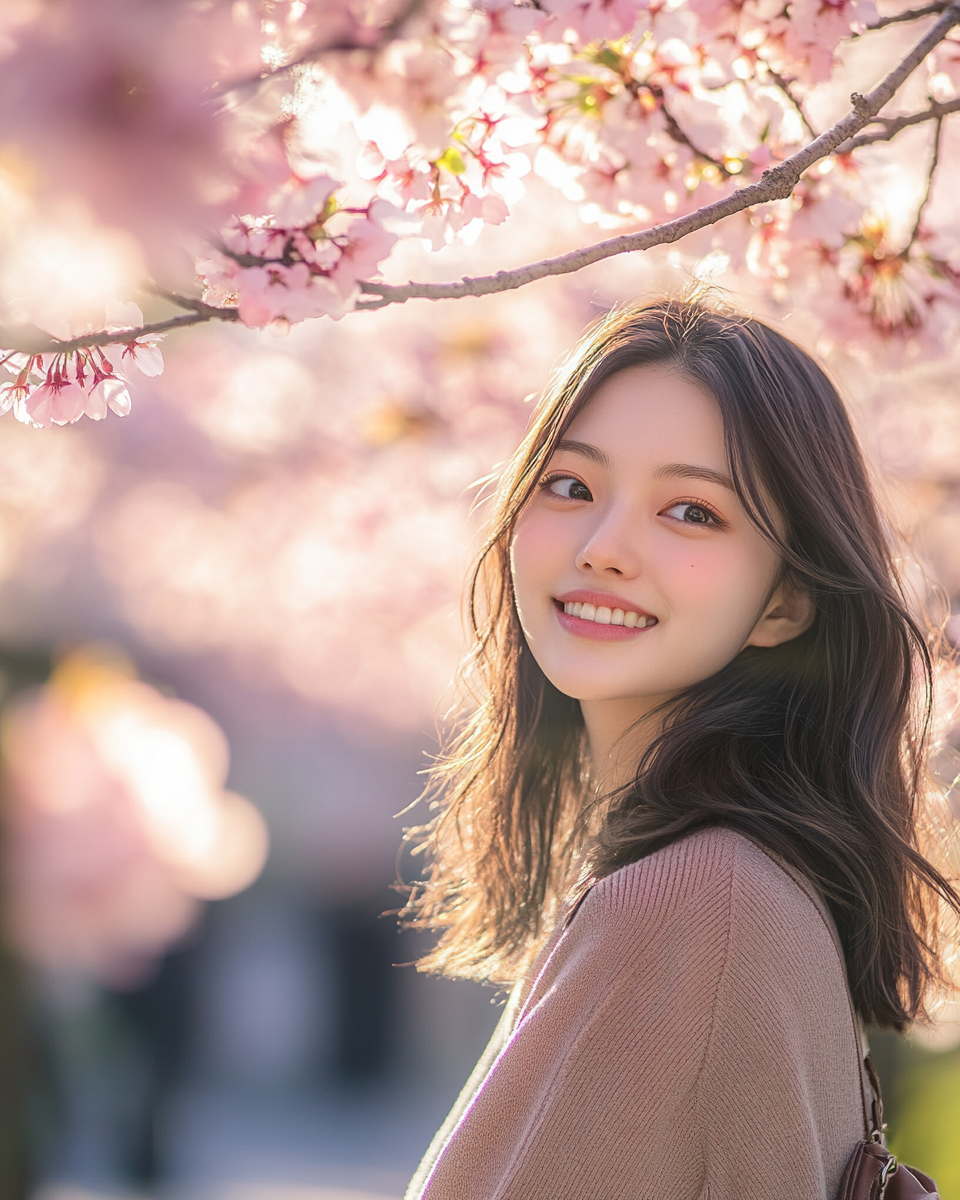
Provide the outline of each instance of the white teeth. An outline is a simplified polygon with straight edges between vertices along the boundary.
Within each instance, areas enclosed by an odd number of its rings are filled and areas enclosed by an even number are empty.
[[[603,625],[615,625],[630,628],[645,628],[657,623],[656,617],[646,617],[632,610],[625,610],[621,608],[612,609],[606,606],[597,606],[588,603],[574,602],[564,602],[563,607],[564,613]]]

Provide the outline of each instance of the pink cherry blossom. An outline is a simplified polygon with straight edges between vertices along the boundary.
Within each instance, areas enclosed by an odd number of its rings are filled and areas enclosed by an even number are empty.
[[[41,428],[51,424],[62,425],[76,422],[87,411],[88,393],[73,380],[64,379],[61,383],[48,380],[25,396],[17,405],[16,416],[23,422]],[[101,415],[99,402],[95,400],[91,406],[94,419],[99,419]]]
[[[162,374],[164,365],[159,345],[162,338],[158,335],[149,335],[124,345],[117,372],[124,372],[134,366],[143,376],[154,377]]]
[[[337,320],[348,310],[341,291],[328,279],[322,276],[312,275],[307,264],[301,262],[286,266],[278,263],[267,267],[252,267],[240,269],[234,277],[237,291],[237,305],[241,320],[250,327],[263,328],[278,320],[294,323],[313,317],[328,315]]]
[[[342,236],[341,256],[330,275],[345,300],[353,295],[357,281],[372,277],[378,272],[380,262],[386,257],[397,240],[396,235],[388,232],[374,220],[365,218],[351,222]]]
[[[0,413],[13,407],[16,418],[35,427],[75,423],[83,415],[100,421],[109,409],[122,417],[129,414],[132,405],[127,376],[134,367],[145,376],[157,376],[163,372],[163,359],[158,347],[160,335],[147,335],[109,348],[109,353],[98,347],[60,353],[53,352],[37,355],[4,355],[1,359],[7,370],[16,372],[15,379],[0,384]],[[115,368],[113,360],[124,361],[124,366]]]
[[[288,180],[282,189],[267,202],[275,228],[283,230],[295,229],[313,224],[335,191],[342,185],[337,181],[324,174],[307,181],[294,177]]]

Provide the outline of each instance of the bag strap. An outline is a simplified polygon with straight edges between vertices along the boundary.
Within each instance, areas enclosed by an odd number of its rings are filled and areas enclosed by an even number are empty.
[[[875,1066],[868,1052],[863,1059],[868,1075],[872,1093],[872,1102],[871,1106],[873,1127],[870,1136],[874,1137],[882,1142],[885,1126],[883,1115],[883,1106],[880,1081]]]

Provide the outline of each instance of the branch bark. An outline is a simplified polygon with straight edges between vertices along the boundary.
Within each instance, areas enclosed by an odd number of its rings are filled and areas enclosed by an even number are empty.
[[[610,239],[563,255],[484,277],[467,278],[449,283],[409,283],[398,286],[364,280],[360,291],[373,298],[359,303],[357,309],[375,309],[416,298],[436,300],[485,295],[515,289],[542,278],[575,272],[603,259],[678,241],[687,235],[754,206],[788,198],[804,172],[820,160],[839,150],[845,152],[872,141],[888,139],[905,126],[941,116],[960,108],[960,100],[933,106],[923,113],[901,118],[878,118],[878,114],[927,55],[960,21],[960,0],[955,1],[894,69],[868,95],[853,94],[851,112],[792,156],[765,172],[759,180],[680,218],[642,231]],[[52,339],[42,345],[16,345],[23,353],[62,352],[131,341],[151,333],[159,333],[212,320],[238,321],[236,308],[216,308],[198,300],[159,290],[166,300],[190,310],[187,314],[134,329],[93,334],[63,342]],[[885,133],[856,138],[861,129],[880,120],[885,126]]]
[[[800,99],[795,95],[788,80],[781,74],[767,64],[767,72],[770,79],[787,98],[799,116],[804,127],[812,139],[818,136],[809,120]]]
[[[924,195],[918,209],[915,221],[906,249],[905,253],[909,252],[921,233],[923,213],[930,199],[935,175],[939,162],[941,143],[941,137],[944,117],[939,117],[937,121],[934,133],[931,158],[927,173]]]
[[[112,331],[103,331],[65,340],[57,340],[34,328],[24,336],[22,329],[0,327],[0,341],[6,349],[28,354],[63,353],[100,346],[122,345],[151,334],[163,334],[212,320],[218,320],[230,322],[240,320],[237,308],[219,308],[183,297],[174,302],[193,310],[188,314],[146,324],[139,327]]]
[[[890,140],[904,129],[920,123],[932,120],[939,121],[951,113],[960,111],[960,98],[945,102],[935,102],[929,108],[916,113],[890,118],[877,117],[868,124],[883,124],[883,129],[875,132],[862,134],[849,140],[837,148],[837,153],[847,153],[864,146]]]
[[[942,12],[948,7],[948,0],[941,0],[916,9],[904,10],[903,12],[882,17],[875,22],[866,26],[865,32],[871,31],[899,23],[907,22],[919,19]]]

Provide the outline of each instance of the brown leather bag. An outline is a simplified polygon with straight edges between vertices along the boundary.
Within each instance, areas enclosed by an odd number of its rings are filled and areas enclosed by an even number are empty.
[[[924,1173],[900,1163],[879,1141],[860,1142],[848,1165],[841,1190],[839,1200],[925,1200],[939,1200],[936,1184]]]
[[[936,1183],[922,1172],[899,1162],[884,1144],[885,1127],[880,1082],[870,1055],[864,1055],[865,1035],[848,986],[847,993],[852,1020],[862,1060],[860,1077],[862,1106],[866,1139],[858,1144],[846,1168],[838,1200],[939,1200]],[[843,963],[843,953],[837,937],[836,944]],[[867,1092],[872,1096],[868,1109]]]
[[[868,1054],[863,1061],[873,1098],[869,1115],[866,1102],[866,1091],[861,1076],[861,1087],[865,1127],[868,1137],[857,1145],[846,1169],[838,1200],[939,1200],[936,1183],[922,1172],[898,1162],[883,1143],[884,1125],[879,1081],[872,1061]],[[855,1025],[858,1035],[861,1029],[855,1017]]]

